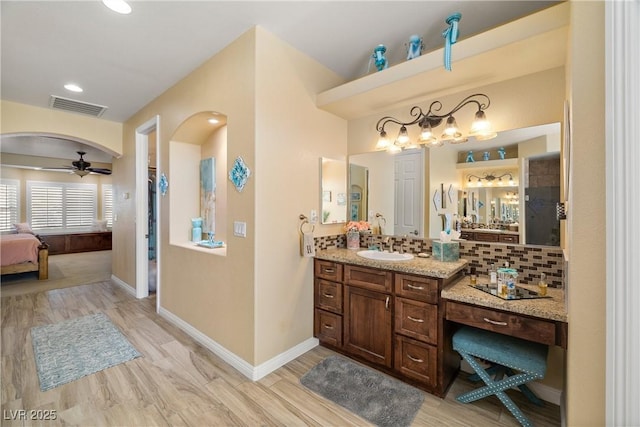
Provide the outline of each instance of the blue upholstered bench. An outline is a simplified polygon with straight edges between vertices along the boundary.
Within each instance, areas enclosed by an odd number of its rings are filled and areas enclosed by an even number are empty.
[[[486,386],[457,396],[457,400],[463,403],[468,403],[495,394],[523,426],[532,426],[530,421],[507,395],[504,390],[516,386],[531,400],[538,405],[543,404],[524,383],[543,378],[546,372],[546,365],[548,346],[501,334],[465,326],[456,332],[453,337],[453,348],[469,363],[476,373],[475,375],[485,382]],[[477,361],[475,357],[494,363],[487,370]],[[491,375],[495,375],[495,379],[491,379]],[[504,374],[508,376],[503,379]]]

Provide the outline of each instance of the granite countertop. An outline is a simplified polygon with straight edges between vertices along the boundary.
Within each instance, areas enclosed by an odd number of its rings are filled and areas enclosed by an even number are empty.
[[[454,262],[444,262],[435,260],[431,258],[422,258],[415,256],[412,260],[394,261],[383,261],[367,259],[357,255],[357,250],[338,248],[333,249],[321,250],[316,252],[315,258],[320,259],[356,265],[366,266],[404,273],[422,275],[446,279],[451,277],[462,269],[467,265],[468,261],[464,259],[460,259]]]
[[[444,288],[440,294],[443,299],[462,302],[484,307],[490,308],[557,321],[568,322],[568,314],[566,308],[564,291],[560,289],[549,287],[547,293],[551,298],[524,299],[518,300],[505,300],[470,286],[470,278],[466,276]],[[533,291],[537,291],[537,285],[531,285],[519,283],[516,285]],[[488,276],[478,276],[478,284],[485,284],[489,282]]]

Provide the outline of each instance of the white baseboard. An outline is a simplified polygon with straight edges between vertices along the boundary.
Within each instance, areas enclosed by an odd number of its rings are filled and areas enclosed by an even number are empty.
[[[128,293],[135,297],[136,297],[136,290],[125,282],[120,279],[114,275],[112,274],[111,276],[111,280],[116,284],[119,286]]]
[[[194,327],[190,324],[164,308],[160,306],[158,314],[185,332],[199,343],[222,359],[252,381],[256,381],[267,375],[292,360],[303,354],[318,345],[318,340],[314,338],[310,338],[264,363],[255,367],[207,336]]]
[[[530,382],[526,384],[540,399],[548,402],[554,404],[561,406],[562,402],[562,397],[563,393],[562,390],[557,389],[538,382]],[[472,374],[475,372],[471,366],[463,359],[461,362],[461,371]],[[514,389],[519,391],[518,387],[514,387]]]

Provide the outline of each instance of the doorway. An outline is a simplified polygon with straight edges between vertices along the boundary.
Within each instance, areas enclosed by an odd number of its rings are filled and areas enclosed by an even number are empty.
[[[394,181],[395,185],[394,192],[395,197],[394,220],[394,234],[399,235],[412,235],[412,237],[423,237],[423,206],[422,202],[423,190],[423,167],[424,161],[423,150],[410,150],[394,155]]]
[[[159,118],[157,115],[136,129],[136,239],[136,298],[144,298],[149,297],[150,281],[156,293],[156,311],[160,307],[161,270],[161,250],[156,230],[160,230],[160,219],[159,198],[155,196],[157,192],[157,177],[154,172],[158,170],[159,156]],[[155,259],[153,266],[149,261]],[[150,178],[153,170],[154,179]]]

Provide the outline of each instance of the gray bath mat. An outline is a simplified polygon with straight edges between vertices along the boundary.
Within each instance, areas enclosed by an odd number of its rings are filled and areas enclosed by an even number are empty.
[[[377,371],[363,366],[343,357],[337,356],[329,356],[301,377],[300,381],[304,386],[369,421],[381,427],[392,427],[409,426],[424,401],[424,393],[411,386]]]

